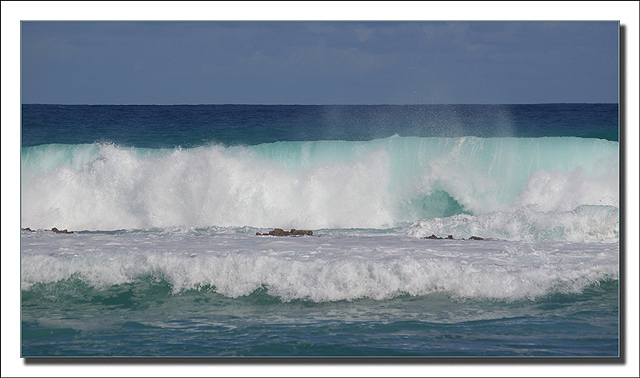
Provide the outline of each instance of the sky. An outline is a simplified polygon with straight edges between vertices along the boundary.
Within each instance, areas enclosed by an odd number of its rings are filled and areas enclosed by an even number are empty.
[[[267,21],[107,22],[21,21],[21,103],[73,104],[457,104],[568,103],[618,103],[618,21],[517,22],[375,21]]]

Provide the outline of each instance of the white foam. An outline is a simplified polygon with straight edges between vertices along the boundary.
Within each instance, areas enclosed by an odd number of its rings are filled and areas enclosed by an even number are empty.
[[[383,299],[405,294],[420,295],[436,292],[446,292],[453,296],[515,300],[530,299],[556,292],[578,293],[588,285],[618,277],[618,244],[549,242],[536,244],[504,241],[476,241],[426,240],[396,235],[362,236],[324,236],[281,238],[193,230],[188,232],[123,233],[118,235],[88,234],[59,235],[43,231],[34,233],[24,232],[22,239],[22,289],[28,289],[35,283],[49,284],[76,276],[100,290],[111,285],[133,282],[149,275],[169,282],[175,292],[213,286],[217,292],[230,297],[245,296],[264,286],[268,293],[283,300],[304,299],[320,302],[366,298]]]
[[[75,230],[144,229],[156,227],[183,227],[238,226],[301,228],[389,228],[447,212],[450,205],[480,215],[496,212],[512,212],[524,206],[537,205],[541,211],[571,211],[583,205],[618,206],[618,143],[592,139],[568,138],[418,138],[393,137],[366,142],[327,141],[305,142],[282,142],[246,147],[205,146],[191,149],[157,150],[125,148],[109,144],[66,146],[51,145],[25,148],[22,155],[22,226],[33,228],[65,228]]]
[[[425,237],[435,234],[440,236],[453,235],[457,238],[468,238],[472,236],[487,238],[534,242],[547,241],[594,242],[619,242],[619,213],[617,207],[609,206],[591,206],[583,205],[573,210],[567,211],[542,211],[538,206],[527,206],[507,212],[495,212],[474,216],[462,214],[446,218],[435,218],[416,222],[407,228],[407,234],[414,237]]]

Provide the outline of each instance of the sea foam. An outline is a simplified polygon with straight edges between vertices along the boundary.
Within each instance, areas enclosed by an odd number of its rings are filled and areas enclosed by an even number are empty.
[[[299,299],[320,302],[369,298],[381,300],[403,295],[417,296],[440,292],[457,297],[512,300],[529,299],[556,293],[579,293],[587,287],[608,280],[618,280],[618,244],[551,242],[537,243],[498,241],[424,240],[394,235],[385,235],[357,237],[323,236],[284,238],[202,231],[192,232],[130,232],[117,235],[98,233],[82,233],[61,236],[42,231],[24,233],[22,241],[21,278],[23,291],[46,287],[53,284],[79,280],[98,290],[106,290],[115,285],[136,284],[150,280],[168,282],[174,295],[189,290],[211,290],[231,298],[249,295],[257,290],[266,290],[267,294],[285,301]]]

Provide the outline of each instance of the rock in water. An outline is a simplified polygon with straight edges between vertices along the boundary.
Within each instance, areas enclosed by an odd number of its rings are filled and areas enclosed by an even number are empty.
[[[443,239],[442,237],[438,237],[434,234],[433,234],[430,236],[424,237],[424,239]],[[485,240],[484,238],[475,236],[471,236],[468,240]],[[449,235],[444,239],[451,240],[459,240],[454,238],[453,235]],[[467,240],[463,238],[462,239],[458,239],[461,240]]]
[[[262,234],[258,232],[255,234],[258,236],[300,236],[305,235],[312,236],[313,232],[310,230],[301,230],[291,229],[290,231],[286,231],[282,229],[278,228],[276,228],[273,230]]]
[[[291,229],[290,233],[293,235],[307,235],[312,236],[313,234],[314,233],[310,230],[301,230]]]
[[[50,230],[56,233],[63,233],[67,234],[74,233],[73,231],[67,231],[67,229],[61,230],[60,230],[55,227]]]

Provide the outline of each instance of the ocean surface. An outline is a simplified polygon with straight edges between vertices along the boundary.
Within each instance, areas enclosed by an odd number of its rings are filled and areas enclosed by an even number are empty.
[[[620,352],[619,257],[619,120],[617,104],[540,104],[536,105],[271,106],[238,105],[144,106],[22,105],[21,134],[21,357],[618,357]],[[313,236],[261,236],[274,228],[312,230]]]

